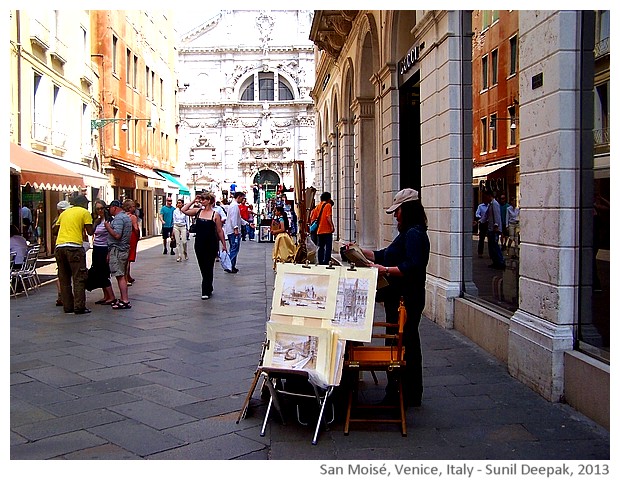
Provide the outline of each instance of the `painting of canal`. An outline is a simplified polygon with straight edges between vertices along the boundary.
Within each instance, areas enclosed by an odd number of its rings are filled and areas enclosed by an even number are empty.
[[[275,336],[275,345],[272,359],[271,366],[281,368],[300,370],[315,370],[317,361],[318,337],[314,336],[291,334],[292,333],[277,332]]]
[[[282,291],[280,299],[280,305],[285,306],[304,307],[317,310],[326,308],[328,292],[329,282],[330,277],[325,275],[305,274],[307,275],[285,274],[283,278]]]

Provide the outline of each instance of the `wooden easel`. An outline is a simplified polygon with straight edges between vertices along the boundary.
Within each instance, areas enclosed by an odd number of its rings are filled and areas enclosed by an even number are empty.
[[[237,425],[241,419],[245,418],[250,402],[259,380],[261,375],[261,368],[268,343],[267,338],[265,332],[265,338],[261,346],[261,352],[259,362],[257,367],[254,373],[254,378],[247,395],[246,396],[244,403],[236,421]]]

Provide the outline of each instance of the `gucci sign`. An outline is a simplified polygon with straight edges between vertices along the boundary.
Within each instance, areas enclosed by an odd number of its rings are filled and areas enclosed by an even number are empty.
[[[414,46],[409,50],[407,54],[403,59],[399,61],[399,71],[400,75],[402,75],[412,68],[419,60],[421,50],[424,48],[425,44],[424,43]]]

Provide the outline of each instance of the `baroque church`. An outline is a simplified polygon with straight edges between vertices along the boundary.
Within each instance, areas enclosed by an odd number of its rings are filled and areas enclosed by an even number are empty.
[[[254,184],[260,187],[260,204],[275,196],[279,186],[289,192],[294,185],[293,162],[303,161],[305,184],[312,185],[314,177],[315,114],[310,92],[314,84],[314,47],[309,36],[314,11],[292,10],[222,10],[210,19],[181,35],[178,54],[179,104],[179,171],[185,170],[187,185],[197,191],[212,190],[218,199],[228,198],[232,183],[239,190],[252,192]]]

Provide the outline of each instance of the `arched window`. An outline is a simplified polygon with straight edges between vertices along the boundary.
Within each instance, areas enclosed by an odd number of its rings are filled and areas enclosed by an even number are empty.
[[[254,83],[253,81],[247,86],[246,86],[242,93],[241,97],[241,101],[253,101],[254,99]]]
[[[257,72],[245,79],[240,89],[240,101],[252,102],[257,100],[262,102],[285,101],[290,101],[295,99],[294,89],[284,77],[274,72]],[[258,98],[256,98],[255,89],[255,84],[258,84]]]
[[[294,98],[293,94],[290,88],[280,79],[278,90],[278,94],[279,98],[280,101],[291,100],[295,99]]]

